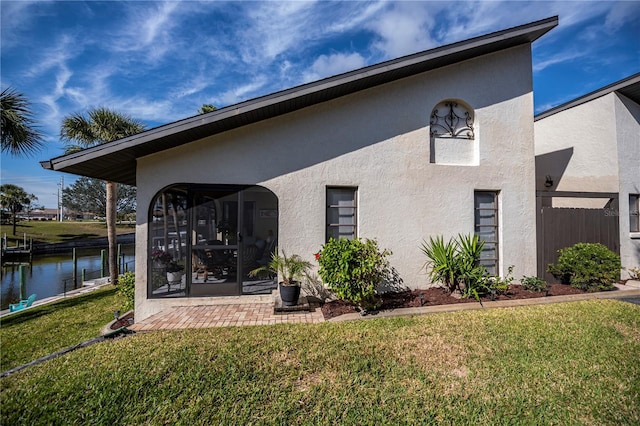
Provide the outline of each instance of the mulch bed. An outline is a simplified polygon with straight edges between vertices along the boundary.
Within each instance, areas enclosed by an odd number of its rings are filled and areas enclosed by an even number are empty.
[[[387,293],[379,296],[381,304],[379,310],[385,310],[414,307],[464,303],[477,303],[477,300],[473,298],[461,298],[450,295],[446,289],[439,287],[421,290],[411,290],[400,292]],[[325,303],[321,308],[323,314],[325,319],[330,319],[344,314],[360,312],[357,307],[344,301],[337,300]],[[546,297],[546,292],[531,292],[522,288],[520,285],[512,285],[508,292],[503,295],[496,296],[494,300],[511,300],[533,298]],[[549,291],[548,296],[556,296],[587,293],[585,291],[571,287],[570,285],[558,284],[552,284]],[[492,300],[490,296],[480,298],[483,302]]]
[[[129,319],[133,320],[134,316],[134,312],[130,312],[122,316],[109,327],[113,330],[117,330],[118,328],[131,326],[133,322],[129,322]]]

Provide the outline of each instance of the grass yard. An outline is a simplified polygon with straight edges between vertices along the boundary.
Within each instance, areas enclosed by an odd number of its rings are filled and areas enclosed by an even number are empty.
[[[30,308],[20,313],[5,317],[0,319],[0,359],[1,371],[5,371],[33,360],[98,336],[102,328],[113,319],[113,311],[119,309],[124,300],[116,291],[115,287],[109,285],[89,293],[73,298],[64,299],[58,302]]]
[[[55,243],[101,237],[107,237],[106,223],[102,222],[85,222],[67,221],[63,222],[51,221],[20,221],[16,227],[16,235],[12,235],[13,230],[11,224],[4,224],[0,225],[0,236],[4,237],[6,232],[8,247],[15,247],[16,242],[23,244],[24,236],[26,232],[27,245],[32,237],[34,243]],[[135,224],[117,226],[117,234],[135,232]]]
[[[298,324],[153,332],[96,344],[0,380],[1,424],[186,424],[190,425],[299,424],[547,424],[640,425],[640,306],[612,300],[595,300],[562,304],[479,311],[469,311],[422,316],[311,325]],[[3,351],[15,343],[2,334]],[[45,313],[31,322],[45,321]]]

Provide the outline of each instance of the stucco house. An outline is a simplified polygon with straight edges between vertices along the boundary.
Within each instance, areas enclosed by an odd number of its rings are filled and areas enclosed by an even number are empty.
[[[415,288],[428,285],[420,244],[426,237],[440,235],[446,238],[476,232],[487,241],[482,261],[492,272],[503,275],[514,264],[514,276],[536,275],[535,175],[531,44],[558,24],[557,16],[374,65],[272,94],[158,127],[134,136],[43,162],[43,167],[137,186],[136,269],[136,321],[172,306],[214,304],[271,291],[275,282],[248,277],[247,273],[268,258],[275,247],[313,262],[313,256],[331,236],[374,238],[393,254],[389,259],[405,286]],[[157,261],[170,258],[184,266],[186,273],[182,278],[168,278]]]
[[[640,266],[640,226],[638,213],[640,194],[640,72],[622,80],[542,113],[535,117],[536,186],[538,199],[538,223],[539,275],[544,273],[543,267],[553,259],[553,250],[569,245],[571,239],[592,242],[602,242],[615,252],[619,252],[623,266],[628,268]],[[549,231],[554,237],[544,241]],[[547,229],[547,222],[552,222],[552,229]]]

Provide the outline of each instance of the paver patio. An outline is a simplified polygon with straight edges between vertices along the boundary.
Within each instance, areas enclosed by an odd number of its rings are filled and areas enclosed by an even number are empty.
[[[275,314],[273,303],[253,304],[235,304],[200,306],[174,307],[161,312],[134,324],[128,328],[135,331],[144,331],[166,329],[206,328],[210,327],[231,326],[265,325],[283,323],[317,323],[325,321],[320,309],[314,309],[316,311]]]

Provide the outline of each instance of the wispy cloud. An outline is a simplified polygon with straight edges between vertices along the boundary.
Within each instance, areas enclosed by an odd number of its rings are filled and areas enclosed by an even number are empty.
[[[175,48],[171,38],[171,32],[180,21],[172,18],[180,6],[181,2],[163,2],[159,3],[153,2],[127,3],[126,14],[122,24],[115,29],[110,40],[109,48],[118,53],[129,52],[136,52],[151,61],[157,61],[170,51]]]
[[[329,55],[320,55],[314,62],[308,71],[304,73],[304,81],[308,82],[335,75],[360,68],[364,67],[367,64],[365,58],[355,51],[354,53],[336,53]]]

